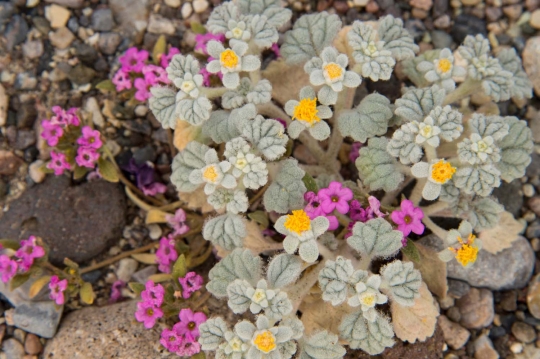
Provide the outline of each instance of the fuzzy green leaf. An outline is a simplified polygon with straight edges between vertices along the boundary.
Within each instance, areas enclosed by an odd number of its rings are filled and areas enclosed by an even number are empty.
[[[302,272],[302,261],[296,256],[284,253],[273,258],[268,267],[267,276],[269,285],[274,288],[282,288],[294,282]]]
[[[176,106],[176,92],[169,88],[165,87],[152,87],[150,90],[152,95],[149,100],[149,107],[156,118],[166,130],[167,128],[175,129],[177,121],[177,116],[175,112]]]
[[[476,166],[468,166],[459,168],[453,177],[454,183],[457,188],[461,189],[468,194],[476,194],[483,197],[490,195],[493,189],[500,186],[500,172],[491,163],[486,165]]]
[[[400,99],[396,100],[396,105],[395,114],[400,116],[407,121],[415,121],[422,122],[425,117],[437,106],[440,106],[443,102],[446,93],[444,89],[440,88],[436,85],[426,88],[408,90]]]
[[[204,160],[205,154],[210,148],[207,146],[194,141],[189,143],[184,150],[179,152],[175,157],[172,164],[172,170],[171,181],[176,187],[178,191],[185,192],[193,192],[199,185],[192,184],[189,180],[189,176],[193,170],[203,168],[206,164]]]
[[[306,191],[306,187],[302,180],[305,174],[303,170],[299,168],[297,160],[293,159],[288,159],[281,162],[281,167],[272,184],[269,186],[264,195],[264,204],[267,211],[275,211],[278,213],[287,213],[291,210],[301,208],[304,204],[304,200],[303,196]]]
[[[504,120],[509,126],[509,134],[502,139],[498,144],[501,151],[501,159],[497,166],[501,173],[501,177],[505,182],[510,182],[517,178],[523,177],[527,166],[531,163],[531,154],[533,149],[532,132],[525,121],[517,119],[516,117],[505,117]]]
[[[201,345],[201,349],[209,351],[218,349],[218,347],[225,339],[225,334],[228,330],[227,324],[225,322],[220,316],[215,318],[211,318],[204,322],[199,327],[200,336],[198,340]]]
[[[388,284],[388,294],[391,299],[403,306],[410,306],[414,305],[415,299],[420,296],[419,289],[422,283],[421,273],[415,269],[412,262],[404,262],[397,260],[385,266],[381,271],[382,279]]]
[[[349,292],[349,285],[350,277],[353,275],[354,269],[351,261],[341,256],[338,256],[335,261],[327,261],[324,268],[319,273],[319,283],[323,292],[322,296],[323,300],[332,302],[330,303],[335,306],[339,305],[346,300]]]
[[[504,207],[495,200],[491,198],[479,198],[472,202],[470,206],[470,209],[467,215],[468,220],[471,224],[476,232],[478,232],[495,227],[499,223],[500,214],[504,211]]]
[[[303,348],[303,354],[307,354],[307,359],[308,358],[313,359],[338,359],[343,357],[346,353],[346,349],[339,344],[339,339],[337,335],[330,333],[325,330],[317,333],[305,340]],[[306,356],[302,355],[304,359]]]
[[[394,334],[392,327],[388,320],[384,317],[378,316],[375,322],[368,322],[363,316],[362,311],[358,311],[345,317],[341,323],[339,329],[341,338],[347,340],[351,349],[361,349],[371,355],[376,355],[382,353],[385,348],[393,346],[394,342],[393,338]]]
[[[382,218],[368,220],[366,223],[358,222],[353,226],[352,234],[347,240],[348,244],[363,255],[367,255],[371,258],[378,257],[389,257],[395,254],[402,246],[401,240],[403,236],[402,232],[393,229],[389,222],[388,222]]]
[[[243,242],[242,241],[247,235],[246,227],[241,217],[234,214],[229,213],[213,218],[207,222],[204,226],[202,234],[205,239],[228,250],[232,250],[236,248],[242,247]]]
[[[399,61],[410,59],[415,57],[415,54],[419,51],[419,47],[414,42],[414,40],[407,30],[403,28],[403,21],[399,18],[395,18],[391,15],[388,15],[379,20],[378,32],[380,39],[385,42],[384,47],[385,50],[390,50],[392,54],[392,57]]]
[[[367,146],[360,149],[360,155],[356,162],[356,166],[359,171],[359,175],[364,184],[368,186],[372,190],[382,189],[388,192],[396,189],[403,180],[404,176],[399,170],[397,166],[397,162],[387,151],[388,140],[384,137],[380,138],[375,137],[370,139]]]
[[[284,134],[285,130],[282,124],[273,120],[267,120],[258,114],[253,121],[248,121],[245,125],[242,132],[243,136],[257,148],[262,153],[264,157],[271,161],[279,158],[285,153],[288,136]]]
[[[354,110],[348,111],[338,117],[338,127],[342,135],[352,137],[355,141],[364,142],[369,138],[383,135],[387,132],[389,119],[392,117],[392,111],[390,105],[390,101],[384,96],[377,94],[370,94],[364,98],[358,106]]]
[[[183,120],[195,126],[201,125],[202,123],[210,118],[210,113],[212,109],[212,105],[208,98],[204,97],[200,97],[195,99],[186,98],[178,102],[175,110],[180,120]]]

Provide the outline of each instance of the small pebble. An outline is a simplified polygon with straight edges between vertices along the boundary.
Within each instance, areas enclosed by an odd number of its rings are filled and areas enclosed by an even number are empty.
[[[527,324],[522,322],[515,322],[512,326],[511,331],[512,329],[512,334],[521,342],[526,344],[528,343],[532,343],[536,338],[536,333],[534,329],[534,328]]]
[[[526,197],[533,197],[535,193],[535,190],[533,185],[528,183],[524,185],[523,186],[523,192]]]
[[[536,29],[540,29],[540,9],[536,9],[531,15],[530,19],[529,21],[531,26]]]
[[[533,249],[535,252],[540,251],[540,239],[535,237],[531,241],[531,245]]]
[[[120,259],[119,266],[116,272],[118,279],[128,283],[131,278],[131,277],[136,271],[138,266],[138,262],[134,259],[130,258],[125,258],[121,260]]]
[[[165,4],[170,7],[175,8],[176,8],[180,7],[181,3],[181,0],[165,0]]]
[[[44,162],[41,160],[36,160],[36,161],[29,165],[29,175],[32,180],[36,183],[42,183],[46,176],[46,174],[42,169],[44,166]]]
[[[42,351],[43,347],[42,343],[40,342],[39,337],[34,334],[29,334],[27,335],[24,346],[25,348],[26,353],[30,354],[31,355],[36,355],[40,353]]]
[[[191,3],[187,2],[185,3],[184,3],[181,9],[181,14],[184,20],[188,18],[192,15],[193,11],[193,7],[192,7]]]
[[[138,105],[135,109],[135,115],[139,117],[143,117],[147,115],[148,111],[148,107],[144,105]]]
[[[152,240],[156,240],[160,238],[163,232],[160,226],[156,224],[150,224],[149,226],[148,224],[149,234],[149,235]]]
[[[209,6],[209,4],[207,0],[197,0],[193,1],[193,8],[196,13],[203,13]]]
[[[523,350],[523,345],[521,343],[515,342],[517,343],[513,343],[510,347],[511,352],[515,354],[518,354],[522,352]]]
[[[50,23],[50,26],[54,29],[58,29],[66,26],[68,20],[72,13],[67,9],[63,7],[56,4],[51,5],[46,7],[45,10],[45,16]]]
[[[35,7],[36,6],[40,3],[40,0],[27,0],[26,3],[26,7],[31,8]]]

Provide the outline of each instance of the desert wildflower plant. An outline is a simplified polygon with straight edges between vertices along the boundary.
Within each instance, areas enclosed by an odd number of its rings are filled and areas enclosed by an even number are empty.
[[[496,227],[505,210],[491,195],[493,189],[524,175],[533,147],[528,123],[513,116],[500,117],[494,102],[530,98],[533,92],[515,51],[504,49],[493,55],[487,38],[469,35],[455,52],[448,49],[432,50],[421,53],[400,19],[387,15],[375,23],[357,21],[344,28],[338,16],[324,12],[301,16],[288,30],[279,49],[281,60],[264,61],[279,38],[279,30],[293,15],[277,1],[241,0],[216,6],[207,23],[205,57],[175,54],[166,69],[171,85],[151,87],[150,109],[165,128],[174,129],[183,139],[173,163],[171,181],[182,196],[202,196],[216,213],[205,220],[201,235],[215,246],[221,259],[210,272],[206,290],[227,302],[232,313],[254,315],[231,326],[223,318],[210,316],[199,328],[198,342],[202,351],[214,351],[219,358],[341,358],[349,347],[375,356],[394,344],[395,337],[408,342],[423,341],[434,333],[438,312],[431,295],[446,296],[446,279],[423,275],[451,260],[467,268],[475,263],[482,248],[482,232]],[[370,93],[357,100],[354,95],[363,82],[388,81],[398,65],[414,86],[402,88],[402,96],[393,103],[380,93]],[[358,171],[358,178],[342,178],[340,148],[352,140],[350,159]],[[277,89],[283,80],[271,75],[272,70],[294,76],[296,93],[287,99]],[[441,251],[429,251],[415,240],[419,235],[433,233],[441,240]],[[315,162],[305,165],[292,155],[300,144],[309,151]],[[443,228],[432,219],[443,216],[460,219],[459,228]],[[487,97],[489,105],[476,109],[469,105],[469,96],[480,93]],[[204,68],[209,74],[220,74],[221,82],[202,82],[199,77]]]

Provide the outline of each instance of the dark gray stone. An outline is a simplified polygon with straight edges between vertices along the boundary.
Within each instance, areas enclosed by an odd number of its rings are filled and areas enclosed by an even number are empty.
[[[97,51],[91,46],[87,44],[82,43],[74,45],[75,51],[75,56],[82,62],[86,65],[89,66],[93,66],[97,60],[99,55]]]
[[[28,25],[24,19],[19,15],[14,15],[11,19],[5,30],[4,35],[6,39],[6,45],[9,52],[17,45],[25,41],[29,29]]]
[[[15,326],[26,331],[40,336],[46,338],[52,338],[55,334],[63,312],[63,306],[57,307],[53,301],[46,301],[44,302],[25,302],[16,307],[13,315],[13,319]]]
[[[431,32],[432,42],[435,48],[439,49],[446,48],[450,48],[453,42],[452,38],[449,34],[444,31],[436,30],[435,30]]]
[[[28,190],[10,205],[10,209],[0,219],[0,231],[3,237],[17,239],[35,235],[41,237],[50,247],[50,259],[55,263],[62,263],[66,256],[77,262],[87,261],[107,248],[111,242],[121,236],[125,220],[126,205],[125,197],[121,186],[101,181],[86,183],[79,186],[70,186],[70,179],[63,176],[57,177],[49,176],[44,182]]]
[[[522,186],[521,181],[518,179],[508,183],[501,180],[501,186],[494,189],[492,193],[494,197],[498,198],[499,203],[505,207],[505,210],[513,214],[515,218],[519,217],[520,212],[523,205],[523,196],[521,192]]]
[[[449,279],[448,280],[448,295],[449,295],[455,298],[460,298],[468,293],[471,287],[468,283],[459,280]]]
[[[109,9],[96,9],[92,14],[92,28],[96,31],[100,31],[107,32],[112,30],[114,26],[114,21],[112,11]]]
[[[448,10],[449,5],[449,1],[447,0],[434,0],[433,3],[433,8],[434,18],[440,17],[441,16],[445,14]]]
[[[114,54],[122,40],[122,37],[118,33],[112,32],[107,33],[102,33],[99,39],[98,44],[100,49],[102,53],[109,55]]]
[[[149,0],[109,0],[109,6],[113,13],[116,22],[124,26],[136,28],[136,21],[147,21],[149,14]]]
[[[32,128],[36,119],[38,114],[37,112],[35,100],[30,100],[20,105],[17,114],[17,126],[19,129],[26,128]]]
[[[461,14],[454,19],[454,25],[451,30],[451,34],[456,43],[461,44],[467,35],[471,35],[482,34],[487,37],[486,25],[485,21],[479,18],[472,15],[466,14]]]

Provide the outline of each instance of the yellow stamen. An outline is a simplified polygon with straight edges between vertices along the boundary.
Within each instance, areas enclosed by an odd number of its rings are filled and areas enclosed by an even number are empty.
[[[234,51],[230,49],[227,49],[221,53],[220,57],[220,61],[223,66],[229,69],[231,69],[237,66],[239,61],[238,57]]]
[[[215,168],[215,166],[209,166],[203,173],[203,178],[210,182],[215,182],[218,176],[218,174]]]
[[[273,334],[269,331],[265,331],[262,333],[257,335],[254,341],[253,342],[256,347],[261,351],[265,353],[269,353],[270,352],[274,349],[276,348],[275,338]]]
[[[303,210],[293,210],[292,215],[288,215],[284,225],[288,230],[299,234],[308,230],[311,228],[311,221],[307,213]]]
[[[470,263],[474,263],[476,261],[478,252],[478,248],[472,246],[476,237],[472,234],[470,234],[467,241],[465,242],[459,237],[457,238],[459,243],[461,244],[461,247],[457,249],[450,247],[449,249],[455,253],[456,253],[456,259],[461,265],[465,266]]]
[[[317,115],[318,112],[316,103],[317,99],[316,98],[312,99],[307,98],[300,100],[299,104],[295,107],[294,112],[292,119],[302,120],[311,124],[315,123],[320,121],[320,119]]]
[[[342,67],[335,63],[329,63],[331,64],[327,64],[324,68],[330,80],[334,80],[342,76],[342,71],[343,73]]]
[[[375,294],[366,294],[360,298],[361,303],[366,306],[370,307],[374,306],[375,300],[376,298]]]
[[[452,67],[452,64],[448,59],[444,58],[442,59],[440,59],[437,65],[438,70],[443,73],[445,73],[449,71]]]
[[[456,168],[452,167],[450,163],[443,161],[445,160],[441,160],[432,166],[431,176],[434,181],[440,184],[444,184],[445,183],[452,178],[453,174],[456,172]]]

